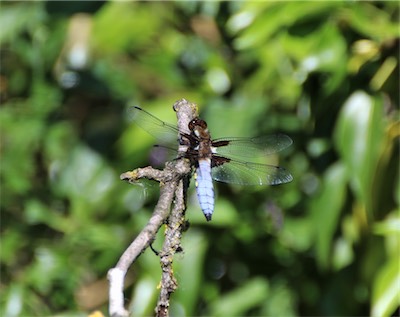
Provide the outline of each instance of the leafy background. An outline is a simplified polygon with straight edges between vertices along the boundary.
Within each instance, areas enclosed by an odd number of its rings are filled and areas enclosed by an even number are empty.
[[[130,122],[125,110],[132,105],[139,105],[167,122],[176,122],[171,105],[181,97],[196,102],[214,137],[259,135],[282,132],[291,136],[295,143],[280,156],[280,164],[292,172],[295,181],[284,186],[247,188],[217,183],[218,196],[213,221],[206,223],[191,187],[187,215],[192,227],[184,234],[183,252],[175,257],[175,271],[180,288],[172,297],[171,310],[174,316],[208,315],[213,316],[389,316],[398,312],[400,288],[399,258],[400,254],[399,167],[399,6],[397,2],[48,2],[2,2],[0,14],[1,70],[1,284],[0,315],[5,316],[84,315],[96,309],[107,312],[107,287],[106,274],[149,218],[157,199],[158,187],[150,182],[132,186],[119,180],[119,173],[151,164],[153,139]],[[158,258],[148,249],[130,269],[125,296],[135,317],[152,315],[157,298],[160,270]],[[154,246],[160,248],[164,236],[161,231]]]

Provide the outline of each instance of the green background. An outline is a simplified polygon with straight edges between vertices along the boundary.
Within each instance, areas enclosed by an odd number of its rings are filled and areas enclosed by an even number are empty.
[[[129,121],[125,109],[137,104],[168,123],[177,122],[171,106],[177,99],[185,98],[199,105],[201,117],[207,121],[213,137],[232,136],[254,136],[280,132],[290,136],[295,143],[280,155],[279,164],[290,170],[294,177],[293,182],[277,187],[245,187],[217,184],[216,210],[212,222],[205,222],[191,183],[187,216],[191,224],[182,241],[184,252],[175,256],[174,269],[180,288],[171,298],[171,313],[175,316],[390,316],[398,310],[400,292],[399,127],[399,4],[394,2],[1,2],[0,19],[1,66],[1,283],[0,316],[83,316],[96,309],[107,312],[107,270],[115,265],[124,250],[147,222],[157,201],[158,185],[149,181],[133,186],[118,179],[122,172],[151,164],[153,139]],[[161,271],[158,258],[148,249],[131,268],[125,294],[127,304],[135,316],[151,316],[156,302]],[[163,228],[153,246],[160,250],[163,239]]]

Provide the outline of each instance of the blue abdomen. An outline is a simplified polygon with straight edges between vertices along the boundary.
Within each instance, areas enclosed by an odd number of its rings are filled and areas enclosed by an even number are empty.
[[[196,171],[196,186],[198,199],[202,210],[207,220],[210,222],[214,208],[214,192],[211,174],[211,161],[208,159],[200,159],[199,162],[199,166]]]

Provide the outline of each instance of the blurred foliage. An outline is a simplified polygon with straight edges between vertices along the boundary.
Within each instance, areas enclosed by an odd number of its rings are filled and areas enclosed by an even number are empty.
[[[107,312],[107,289],[106,274],[149,218],[157,199],[157,186],[149,182],[134,186],[119,181],[119,173],[149,164],[153,140],[137,127],[129,123],[125,110],[129,105],[139,105],[171,124],[175,120],[171,105],[182,97],[197,103],[214,136],[248,136],[282,132],[293,137],[294,145],[282,154],[280,163],[292,172],[295,181],[284,186],[248,188],[219,184],[215,214],[212,222],[206,223],[191,187],[187,215],[191,225],[183,240],[184,252],[176,256],[174,268],[180,287],[171,300],[173,316],[256,316],[350,315],[391,316],[399,305],[400,283],[399,260],[400,251],[399,122],[399,2],[21,2],[1,2],[0,19],[1,66],[1,284],[0,315],[5,316],[83,315],[95,309]],[[126,293],[134,316],[151,316],[157,299],[160,270],[158,258],[147,250],[134,265]],[[161,247],[163,235],[160,231],[154,247]],[[83,295],[88,288],[92,299]]]

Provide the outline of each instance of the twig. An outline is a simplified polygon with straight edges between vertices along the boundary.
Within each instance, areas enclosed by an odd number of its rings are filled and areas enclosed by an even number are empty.
[[[110,269],[108,273],[108,277],[110,284],[109,295],[110,299],[109,310],[110,316],[115,317],[124,317],[129,316],[129,312],[124,308],[123,293],[124,278],[128,269],[139,256],[154,240],[157,232],[163,223],[167,223],[166,235],[160,258],[162,268],[161,289],[159,300],[156,309],[157,316],[168,316],[169,303],[170,295],[175,291],[177,284],[173,274],[172,266],[173,256],[177,251],[181,250],[180,241],[182,233],[186,227],[184,218],[186,207],[186,192],[191,168],[189,162],[185,159],[178,159],[174,161],[166,163],[165,167],[162,171],[148,167],[139,169],[121,174],[120,178],[133,183],[142,178],[152,179],[160,182],[160,198],[148,223],[136,238],[125,251],[114,268]],[[197,107],[184,99],[177,101],[174,105],[174,109],[177,113],[178,123],[179,130],[188,134],[188,124],[193,118],[197,116]],[[181,143],[178,151],[186,151],[187,145]],[[172,212],[170,213],[171,205],[174,200]]]

